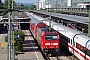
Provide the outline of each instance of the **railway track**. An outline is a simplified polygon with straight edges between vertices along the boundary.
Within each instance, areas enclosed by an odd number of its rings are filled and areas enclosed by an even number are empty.
[[[57,57],[59,56],[50,56],[49,54],[47,55],[46,53],[45,57],[46,55],[47,60],[61,60]]]
[[[71,60],[72,58],[72,54],[66,49],[61,45],[60,52],[57,53],[59,54],[55,53],[53,55],[49,54],[45,54],[40,50],[45,60]],[[28,32],[24,31],[22,32],[26,33]],[[76,60],[80,60],[75,58],[74,58]],[[56,54],[56,55],[55,56],[55,54]]]
[[[73,55],[66,49],[64,49],[66,48],[61,45],[60,53],[59,51],[58,54],[54,55],[50,56],[52,55],[47,55],[46,53],[44,57],[46,57],[46,59],[44,60],[70,60],[75,59],[73,60],[80,60],[78,58],[74,56],[74,57],[73,59]]]
[[[71,56],[67,57],[69,56],[51,56],[47,55],[47,60],[71,60],[73,58]],[[76,59],[75,58],[75,60],[76,60]]]
[[[25,39],[23,45],[23,51],[21,51],[25,54],[21,54],[24,56],[20,58],[19,59],[20,54],[19,54],[17,58],[18,58],[18,60],[44,60],[44,59],[35,41],[33,38],[33,37],[29,30],[22,30],[22,33],[23,31],[25,35]]]

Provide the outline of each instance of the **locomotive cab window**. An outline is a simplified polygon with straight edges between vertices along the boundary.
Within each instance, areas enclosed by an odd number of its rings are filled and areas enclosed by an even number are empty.
[[[57,34],[46,34],[45,38],[47,39],[45,40],[57,40],[58,38]]]

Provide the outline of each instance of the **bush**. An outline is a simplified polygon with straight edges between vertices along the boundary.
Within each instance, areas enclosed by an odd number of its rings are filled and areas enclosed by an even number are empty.
[[[23,50],[23,46],[20,44],[19,44],[15,46],[16,51],[22,51]]]
[[[23,47],[22,45],[24,41],[25,34],[21,31],[18,31],[18,30],[14,32],[14,38],[15,44],[14,44],[16,51],[22,51]],[[5,42],[8,42],[8,36],[5,37]],[[16,35],[20,35],[20,38],[16,38]]]
[[[8,36],[5,36],[5,42],[8,42]]]

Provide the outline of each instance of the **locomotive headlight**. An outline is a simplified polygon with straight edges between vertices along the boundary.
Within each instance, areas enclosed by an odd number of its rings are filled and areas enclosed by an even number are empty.
[[[58,48],[58,46],[55,47]]]
[[[45,45],[50,45],[50,43],[45,43]]]
[[[58,45],[58,43],[53,43],[53,45]]]

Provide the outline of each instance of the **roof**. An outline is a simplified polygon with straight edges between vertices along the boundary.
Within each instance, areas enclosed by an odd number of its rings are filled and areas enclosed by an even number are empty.
[[[89,24],[87,23],[85,22],[89,22],[89,17],[76,16],[72,15],[62,14],[58,13],[60,14],[55,13],[52,13],[51,17],[52,16],[64,19],[76,22],[85,24]],[[50,15],[50,13],[46,12],[41,13],[43,12],[36,12],[39,13],[47,15]]]
[[[25,12],[14,12],[15,16],[14,15],[14,19],[28,19],[29,18],[26,14]],[[8,13],[1,18],[3,19],[8,19]]]

